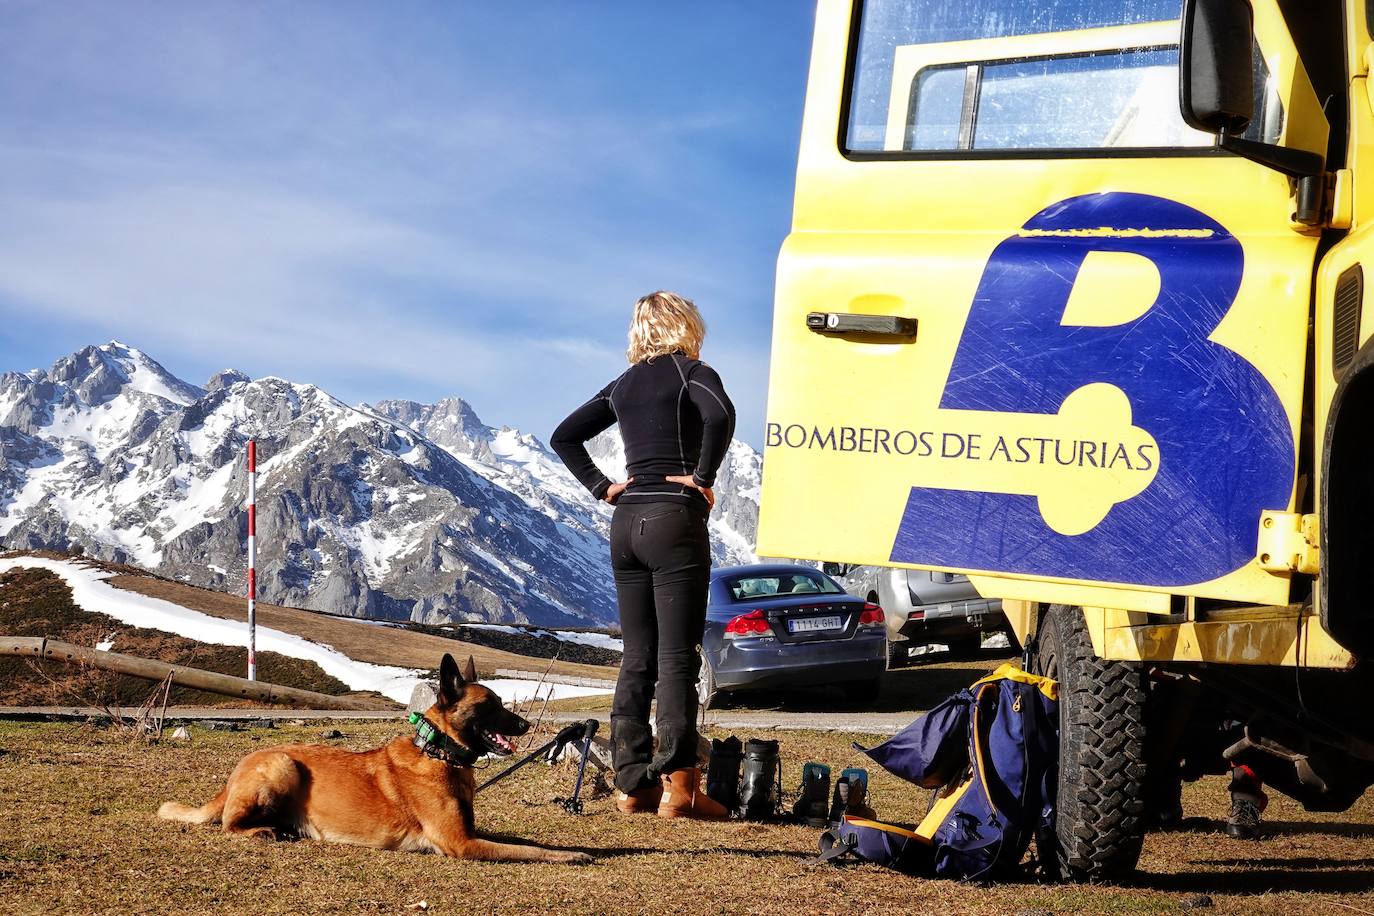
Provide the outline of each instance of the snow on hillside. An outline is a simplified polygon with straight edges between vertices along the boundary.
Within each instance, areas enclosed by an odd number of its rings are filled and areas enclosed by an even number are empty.
[[[241,622],[215,617],[160,599],[116,588],[103,581],[114,575],[83,564],[32,557],[0,559],[0,573],[16,567],[48,569],[59,576],[71,588],[74,602],[84,610],[102,613],[128,625],[149,628],[217,645],[246,646],[248,628]],[[256,648],[312,662],[353,690],[375,691],[401,703],[408,702],[414,688],[429,672],[355,661],[329,646],[260,625],[256,629]],[[606,693],[599,689],[505,679],[483,682],[509,703],[522,702],[535,696],[556,698]],[[96,648],[110,648],[108,642]]]

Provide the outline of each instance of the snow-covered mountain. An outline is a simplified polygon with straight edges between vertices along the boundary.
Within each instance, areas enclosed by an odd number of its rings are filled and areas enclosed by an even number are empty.
[[[496,429],[484,425],[469,405],[460,399],[446,398],[430,406],[408,401],[385,401],[359,407],[404,425],[450,452],[471,469],[523,498],[531,507],[575,525],[580,531],[591,531],[604,540],[608,538],[612,508],[594,498],[568,472],[554,453],[535,437],[507,427]],[[717,505],[711,516],[713,559],[717,565],[754,562],[762,456],[748,445],[735,440],[719,471],[716,487]],[[590,441],[587,448],[604,472],[616,481],[626,478],[623,445],[615,428]]]
[[[614,592],[606,557],[610,508],[593,500],[537,438],[514,429],[489,427],[460,399],[446,399],[430,406],[400,400],[352,408],[313,386],[225,370],[200,388],[176,378],[138,349],[115,342],[59,359],[50,370],[0,374],[0,547],[82,549],[94,556],[138,565],[212,589],[241,590],[245,579],[246,491],[245,443],[250,436],[258,440],[258,575],[261,600],[343,614],[426,621],[473,620],[587,625],[615,621]],[[762,458],[737,441],[720,475],[712,527],[717,562],[752,561]],[[620,443],[612,431],[592,444],[607,473],[624,473]]]

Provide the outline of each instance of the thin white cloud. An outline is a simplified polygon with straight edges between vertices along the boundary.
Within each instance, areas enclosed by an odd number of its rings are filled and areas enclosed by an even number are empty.
[[[678,288],[699,299],[712,326],[713,360],[750,382],[737,393],[743,429],[760,424],[773,254],[757,245],[760,219],[747,188],[719,176],[729,167],[705,141],[755,129],[748,102],[648,111],[593,104],[566,110],[541,99],[537,70],[525,85],[492,85],[476,60],[421,61],[409,70],[379,52],[376,38],[343,15],[313,13],[305,21],[236,14],[211,30],[204,10],[153,8],[155,19],[134,30],[111,22],[95,8],[58,8],[26,25],[7,65],[9,101],[0,104],[0,316],[29,319],[36,313],[136,340],[161,359],[221,366],[227,363],[321,384],[347,399],[373,399],[406,393],[367,383],[368,375],[430,391],[437,386],[487,405],[493,419],[541,428],[620,369],[628,304],[649,288]],[[20,110],[40,85],[69,104]],[[775,215],[778,242],[786,214]]]

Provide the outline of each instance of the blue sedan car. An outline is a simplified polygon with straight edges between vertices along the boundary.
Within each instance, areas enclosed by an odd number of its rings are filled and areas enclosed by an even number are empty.
[[[701,704],[706,709],[721,692],[758,688],[836,684],[856,699],[875,695],[886,667],[886,630],[882,608],[849,595],[827,575],[814,568],[795,564],[757,564],[714,569],[711,578],[699,689]]]

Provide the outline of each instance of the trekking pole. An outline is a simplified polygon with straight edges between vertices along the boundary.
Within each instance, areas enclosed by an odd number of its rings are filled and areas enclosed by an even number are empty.
[[[475,789],[474,793],[479,792],[503,779],[537,758],[547,753],[551,759],[556,757],[565,745],[582,738],[590,722],[594,731],[596,719],[587,721],[573,723],[563,728],[550,740],[501,772],[493,776]]]
[[[572,795],[569,799],[562,800],[561,805],[569,814],[582,815],[584,806],[579,794],[582,789],[585,771],[590,753],[591,743],[599,725],[599,721],[595,719],[589,719],[581,723],[584,730],[583,741],[581,749],[581,758]]]

